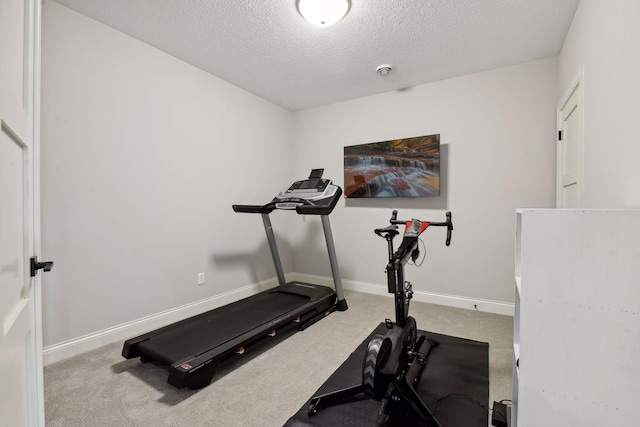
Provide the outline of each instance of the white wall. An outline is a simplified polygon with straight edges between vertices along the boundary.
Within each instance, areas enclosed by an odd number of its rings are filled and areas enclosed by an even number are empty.
[[[48,0],[43,7],[42,66],[42,253],[55,262],[55,269],[43,278],[43,317],[45,346],[56,344],[261,281],[275,276],[259,215],[233,213],[232,203],[257,204],[268,202],[277,189],[291,181],[290,154],[291,113],[138,41]],[[290,248],[286,241],[280,247],[286,271],[292,270]],[[206,285],[197,286],[197,273],[206,273]],[[283,225],[276,217],[273,226]]]
[[[559,75],[558,82],[558,93],[562,95],[576,74],[580,65],[584,66],[584,120],[585,152],[584,207],[603,208],[640,208],[640,146],[639,142],[640,128],[640,52],[639,48],[640,32],[640,2],[636,0],[616,0],[612,1],[582,0],[578,7],[558,60]]]
[[[343,185],[343,146],[440,132],[443,146],[442,193],[440,198],[341,201],[331,217],[342,277],[352,284],[363,283],[384,291],[386,246],[371,230],[386,225],[392,209],[399,209],[401,216],[442,220],[445,210],[452,210],[455,227],[452,247],[444,247],[444,229],[426,234],[428,258],[420,269],[409,267],[407,274],[418,292],[458,295],[466,304],[478,300],[512,302],[513,292],[514,209],[518,207],[551,207],[554,202],[555,152],[556,59],[548,59],[304,111],[293,114],[127,36],[48,0],[43,6],[42,180],[43,254],[57,265],[43,280],[45,347],[52,347],[183,305],[200,301],[275,277],[260,217],[232,212],[231,203],[264,203],[281,185],[306,176],[311,168],[324,167],[326,176]],[[277,212],[273,217],[285,271],[331,278],[319,218],[301,218]],[[195,285],[198,272],[206,272],[207,284]]]
[[[326,176],[343,186],[343,146],[437,133],[441,134],[442,154],[442,192],[439,198],[343,200],[337,207],[331,218],[342,276],[349,281],[385,286],[386,242],[373,233],[373,229],[387,225],[392,209],[398,209],[400,218],[414,217],[443,222],[446,209],[452,211],[455,228],[451,247],[444,247],[445,229],[428,230],[424,237],[428,258],[420,268],[407,267],[407,279],[413,282],[414,290],[494,301],[513,302],[515,208],[521,207],[552,207],[555,202],[555,151],[556,59],[547,59],[530,63],[457,78],[295,113],[293,139],[295,176],[301,175],[312,166],[324,166]],[[325,276],[330,276],[328,264],[316,262],[325,253],[321,245],[297,247],[293,257],[296,271]]]

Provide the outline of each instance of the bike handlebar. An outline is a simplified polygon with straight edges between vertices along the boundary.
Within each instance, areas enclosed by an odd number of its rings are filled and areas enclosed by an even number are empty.
[[[450,246],[451,239],[452,235],[453,226],[452,221],[452,216],[451,212],[446,212],[446,222],[436,222],[424,221],[428,222],[429,226],[446,226],[447,228],[446,246]],[[409,221],[405,220],[397,220],[397,210],[393,210],[390,222],[392,224],[405,224]]]

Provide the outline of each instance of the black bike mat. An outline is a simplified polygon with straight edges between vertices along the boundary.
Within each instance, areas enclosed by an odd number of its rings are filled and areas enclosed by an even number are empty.
[[[489,378],[489,344],[485,343],[423,331],[418,332],[439,343],[429,354],[428,362],[416,390],[442,427],[486,427],[488,422]],[[307,415],[309,401],[284,425],[288,427],[317,426],[376,426],[380,403],[361,394],[334,406],[322,409],[313,418]],[[314,395],[326,393],[361,383],[362,363],[369,340],[376,334],[384,335],[386,328],[382,322],[357,348],[348,358],[329,378]],[[395,407],[386,425],[391,426],[424,426],[423,421],[403,407]]]

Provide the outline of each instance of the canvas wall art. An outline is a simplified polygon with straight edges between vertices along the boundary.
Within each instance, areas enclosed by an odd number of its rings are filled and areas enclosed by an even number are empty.
[[[349,146],[344,148],[344,177],[345,197],[350,198],[403,197],[432,197],[440,195],[440,134],[429,135]]]

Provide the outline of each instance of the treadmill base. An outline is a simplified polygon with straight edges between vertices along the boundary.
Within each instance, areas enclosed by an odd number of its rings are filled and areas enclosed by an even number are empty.
[[[329,287],[299,282],[291,282],[235,302],[183,320],[148,333],[128,340],[123,345],[122,356],[128,359],[139,357],[144,362],[154,361],[169,368],[168,382],[178,388],[188,387],[194,389],[205,387],[211,383],[219,362],[235,354],[240,348],[244,348],[265,337],[293,329],[303,330],[337,309],[335,290]]]

